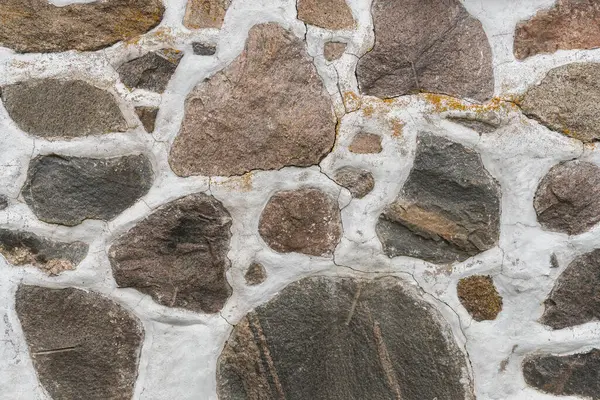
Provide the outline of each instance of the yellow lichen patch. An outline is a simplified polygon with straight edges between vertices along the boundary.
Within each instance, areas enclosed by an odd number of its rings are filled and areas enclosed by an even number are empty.
[[[355,93],[350,91],[348,91],[343,94],[343,100],[346,111],[347,112],[353,112],[358,110],[361,108],[362,102],[361,97]]]
[[[402,121],[396,118],[391,118],[390,123],[392,131],[392,136],[398,138],[396,137],[401,137],[403,133],[403,129],[405,125],[406,124]]]
[[[240,176],[234,176],[230,177],[218,182],[211,180],[211,185],[217,185],[221,184],[233,190],[237,190],[243,192],[247,192],[251,191],[253,187],[252,183],[253,179],[253,172],[249,172],[245,174]]]
[[[50,275],[55,276],[66,270],[73,270],[75,267],[72,262],[64,259],[52,259],[44,261],[38,260],[35,255],[29,249],[22,247],[16,247],[9,250],[0,245],[0,252],[9,263],[15,266],[31,265],[36,267]]]
[[[502,299],[498,293],[490,276],[475,275],[461,279],[458,283],[457,288],[457,292],[460,302],[476,321],[490,320],[494,320],[502,309],[503,304]]]
[[[480,104],[469,103],[469,102],[449,96],[429,93],[424,93],[419,95],[428,103],[432,106],[434,112],[440,113],[450,111],[461,111],[479,113],[494,111],[502,111],[506,112],[517,107],[513,100],[506,98],[495,97],[486,103]]]

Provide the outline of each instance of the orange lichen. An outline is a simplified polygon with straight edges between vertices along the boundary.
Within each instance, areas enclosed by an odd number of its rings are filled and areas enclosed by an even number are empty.
[[[495,97],[483,104],[473,104],[460,99],[445,95],[426,93],[420,94],[427,102],[433,106],[433,111],[440,113],[448,111],[468,111],[478,113],[493,111],[501,111],[517,107],[514,101],[511,99]]]
[[[392,129],[392,136],[395,137],[401,137],[403,132],[403,129],[405,125],[401,120],[394,118],[390,120],[390,122]]]
[[[351,112],[356,111],[361,108],[362,102],[361,97],[355,93],[350,91],[344,92],[343,99],[343,100],[346,111],[347,112]]]

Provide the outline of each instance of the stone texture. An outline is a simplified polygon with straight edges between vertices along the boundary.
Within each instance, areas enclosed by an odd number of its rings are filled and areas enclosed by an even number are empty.
[[[110,248],[109,255],[114,277],[119,287],[133,288],[151,296],[157,302],[165,306],[183,308],[197,312],[216,313],[221,309],[231,293],[231,289],[226,279],[225,272],[230,263],[227,257],[231,235],[230,229],[232,221],[228,212],[219,201],[212,197],[199,193],[180,198],[160,208],[119,238]]]
[[[345,29],[350,29],[354,27],[354,19],[351,11],[345,0],[297,0],[297,5],[298,19],[308,24],[322,28],[334,30]]]
[[[481,134],[491,133],[498,129],[500,125],[498,122],[486,121],[480,119],[464,117],[448,117],[447,119],[452,122],[463,126],[473,130]]]
[[[494,91],[494,82],[491,49],[481,23],[470,15],[458,0],[410,0],[400,1],[374,0],[372,7],[375,35],[375,46],[358,61],[357,74],[360,90],[365,94],[383,98],[387,98],[419,92],[430,92],[483,101],[490,98]]]
[[[344,399],[461,400],[474,399],[469,384],[470,378],[463,373],[466,368],[465,358],[455,343],[446,323],[442,321],[437,311],[415,294],[402,286],[398,279],[389,277],[371,281],[349,279],[312,277],[291,284],[272,300],[249,314],[236,325],[219,359],[217,378],[219,400],[270,399],[304,400],[309,399]]]
[[[270,198],[262,213],[259,224],[259,232],[264,241],[275,251],[283,253],[296,252],[316,256],[331,256],[341,237],[342,233],[340,211],[336,200],[319,190],[311,188],[306,188],[290,191],[282,191],[275,194]]]
[[[2,99],[7,112],[20,129],[30,134],[50,139],[57,138],[70,138],[124,131],[128,128],[114,96],[108,92],[80,80],[66,81],[52,79],[28,80],[27,81],[2,87]]]
[[[382,137],[376,134],[366,133],[358,133],[353,139],[349,147],[349,151],[353,153],[360,154],[371,154],[380,153],[382,150]]]
[[[316,164],[328,153],[334,144],[336,123],[330,98],[324,90],[323,84],[302,41],[275,23],[255,25],[250,31],[244,52],[228,67],[197,87],[187,99],[184,121],[171,150],[170,163],[175,173],[181,176],[198,175],[219,175],[223,176],[240,175],[255,169],[270,170],[292,165],[297,166],[308,166]]]
[[[574,138],[587,142],[600,139],[600,63],[574,63],[558,67],[549,71],[540,84],[532,87],[527,91],[519,103],[523,112],[529,117],[535,119],[549,128]]]
[[[361,198],[365,196],[373,190],[375,183],[373,175],[368,171],[349,166],[345,166],[335,171],[334,176],[335,182],[348,189],[353,197],[357,198]]]
[[[500,186],[486,170],[478,154],[457,143],[426,133],[420,133],[413,167],[398,199],[388,207],[380,217],[376,229],[384,251],[389,257],[404,256],[419,258],[435,263],[447,263],[461,261],[496,246],[499,236],[500,198]]]
[[[0,229],[0,254],[10,263],[15,266],[32,265],[39,268],[50,275],[57,275],[66,270],[72,270],[86,257],[88,250],[88,245],[82,242],[77,241],[68,243],[51,240],[29,232]]]
[[[344,43],[331,41],[325,43],[324,48],[324,56],[327,61],[333,61],[341,58],[345,51],[348,44]]]
[[[252,263],[247,270],[245,274],[245,280],[247,284],[252,286],[261,284],[265,281],[267,277],[266,272],[264,266],[258,263]]]
[[[573,235],[580,234],[588,230],[600,221],[600,167],[590,163],[575,160],[561,163],[553,167],[541,181],[537,189],[534,201],[534,205],[538,218],[538,222],[546,229],[566,233]]]
[[[600,399],[600,350],[593,348],[590,352],[563,356],[551,355],[536,355],[528,357],[523,364],[523,374],[527,384],[541,391],[559,396],[580,396],[587,399]]]
[[[192,45],[192,49],[194,54],[196,55],[207,56],[211,56],[215,54],[216,52],[216,46],[202,43],[200,42],[193,42]]]
[[[184,18],[184,25],[189,29],[213,28],[220,29],[223,23],[226,12],[232,0],[189,0],[187,6]]]
[[[457,294],[461,303],[473,318],[475,321],[494,320],[502,309],[503,302],[494,284],[493,280],[490,276],[474,275],[469,277],[459,280],[457,287]]]
[[[164,49],[162,50],[148,53],[141,57],[134,59],[123,64],[118,69],[118,73],[123,84],[130,89],[134,88],[147,90],[159,93],[163,93],[181,60],[183,53],[177,50],[171,49]]]
[[[53,399],[126,400],[132,399],[137,373],[138,359],[143,338],[143,329],[141,323],[131,314],[120,305],[96,293],[71,288],[63,289],[54,289],[32,286],[20,285],[16,293],[16,309],[29,349],[39,381]]]
[[[600,288],[600,248],[574,259],[556,281],[553,289],[544,303],[545,310],[540,321],[554,329],[561,329],[594,321],[600,320],[600,299],[598,295]]]
[[[583,49],[592,49],[600,47],[600,3],[596,0],[558,0],[554,6],[548,9],[541,10],[529,20],[521,21],[516,28],[514,40],[514,53],[517,59],[523,59],[537,54],[552,53],[558,50]]]
[[[0,27],[0,45],[22,53],[39,52],[61,52],[69,50],[90,51],[102,49],[120,41],[133,39],[157,26],[162,18],[164,7],[161,0],[111,0],[86,4],[73,4],[59,7],[51,4],[46,0],[1,0],[0,5],[0,16],[2,20]]]
[[[37,157],[30,162],[27,179],[22,191],[23,197],[35,215],[42,221],[70,226],[76,225],[87,219],[97,219],[109,221],[131,206],[141,197],[147,193],[153,182],[153,171],[149,160],[143,154],[105,159],[83,158],[53,155]]]
[[[142,106],[144,107],[136,107],[135,111],[146,132],[153,133],[155,128],[155,124],[159,109],[158,107],[148,107]]]
[[[7,196],[3,195],[0,195],[0,211],[5,209],[8,208],[9,204],[9,200],[8,200]]]

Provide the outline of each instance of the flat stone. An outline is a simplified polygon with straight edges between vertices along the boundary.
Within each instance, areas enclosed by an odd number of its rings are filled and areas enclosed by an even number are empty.
[[[600,47],[600,4],[594,0],[558,0],[555,5],[550,8],[538,11],[535,16],[525,21],[521,21],[517,25],[514,37],[514,53],[517,59],[523,59],[538,54],[553,53],[559,50],[584,49],[592,49]]]
[[[16,293],[16,309],[38,379],[44,388],[53,399],[128,400],[132,398],[137,375],[138,360],[144,335],[142,325],[139,320],[123,307],[109,299],[98,294],[72,288],[62,289],[53,289],[34,286],[20,285]]]
[[[39,219],[45,222],[73,226],[87,219],[111,220],[132,205],[148,192],[153,182],[154,175],[150,161],[143,154],[105,159],[83,158],[53,155],[35,157],[30,163],[26,182],[22,190],[24,200]]]
[[[548,128],[585,142],[589,142],[600,139],[600,63],[573,63],[551,69],[538,86],[533,86],[526,92],[519,104],[523,112],[529,117],[535,119]]]
[[[331,41],[325,43],[324,48],[324,56],[327,61],[333,61],[341,58],[345,51],[348,44],[344,43]]]
[[[475,275],[460,279],[457,285],[457,294],[461,303],[473,318],[475,321],[494,320],[502,309],[503,304],[502,299],[495,286],[493,280],[490,276]]]
[[[358,133],[353,139],[349,147],[349,151],[353,153],[360,154],[371,154],[380,153],[382,150],[382,137],[376,134],[366,133]]]
[[[84,259],[88,252],[88,245],[80,241],[68,242],[61,242],[42,237],[30,232],[18,231],[14,231],[6,229],[0,229],[0,254],[11,264],[15,266],[31,265],[37,267],[50,275],[57,275],[66,270],[73,270]]]
[[[259,223],[259,233],[268,246],[280,253],[296,252],[316,256],[331,256],[341,237],[342,233],[340,211],[336,200],[318,189],[306,188],[292,191],[282,191],[274,194],[269,200],[262,213]]]
[[[129,88],[143,89],[159,93],[163,93],[181,60],[183,53],[177,50],[171,49],[165,49],[148,53],[141,57],[134,59],[123,64],[119,67],[117,71],[123,84]]]
[[[448,120],[454,123],[458,124],[475,131],[480,134],[492,133],[500,127],[499,123],[472,118],[464,117],[447,117]]]
[[[559,396],[580,396],[587,399],[600,399],[600,350],[592,348],[591,352],[562,356],[548,354],[529,356],[523,364],[523,374],[527,384],[543,392]]]
[[[382,98],[387,98],[421,92],[438,93],[480,101],[484,101],[492,97],[494,92],[494,81],[491,49],[486,35],[480,22],[468,14],[459,0],[410,0],[400,1],[374,0],[372,7],[375,35],[375,44],[372,50],[363,56],[358,62],[357,75],[359,86],[362,93]]]
[[[136,107],[135,110],[136,114],[140,120],[145,130],[149,133],[153,133],[155,128],[155,124],[159,109],[158,107],[147,107],[143,106],[141,107]]]
[[[119,287],[132,288],[151,296],[158,304],[206,313],[215,313],[221,310],[231,293],[231,289],[226,279],[225,273],[230,264],[227,257],[231,235],[232,218],[220,202],[211,196],[200,193],[187,196],[173,201],[161,207],[120,237],[110,248],[109,257],[115,280]]]
[[[174,172],[181,176],[199,175],[220,176],[241,175],[252,170],[273,170],[292,165],[300,167],[318,164],[323,157],[328,154],[334,144],[336,120],[333,111],[331,99],[327,93],[312,61],[305,48],[304,42],[275,23],[254,25],[250,30],[244,52],[229,66],[195,88],[187,99],[184,121],[170,153],[170,163]]]
[[[252,263],[247,270],[245,274],[245,279],[247,284],[251,286],[258,285],[262,283],[266,280],[267,276],[264,266],[258,263]]]
[[[560,329],[600,320],[600,299],[597,294],[600,290],[600,248],[574,259],[557,279],[551,292],[544,303],[545,310],[540,321],[554,329]]]
[[[189,0],[187,6],[184,18],[184,26],[190,29],[213,28],[220,29],[223,23],[226,12],[231,3],[231,0]]]
[[[212,45],[205,44],[200,42],[193,42],[192,45],[192,49],[194,54],[196,55],[207,56],[211,56],[215,54],[216,52],[216,46]]]
[[[351,11],[345,0],[297,0],[297,5],[298,19],[310,25],[313,25],[321,28],[335,30],[346,29],[350,29],[354,27],[354,19]]]
[[[217,371],[217,391],[220,400],[280,399],[295,400],[318,399],[324,400],[383,399],[421,400],[425,399],[472,400],[471,380],[467,373],[466,358],[457,345],[447,324],[436,310],[410,288],[403,286],[397,278],[388,277],[371,281],[339,278],[311,277],[291,284],[270,301],[249,314],[236,325],[219,359]]]
[[[539,223],[546,229],[576,235],[585,232],[595,225],[600,221],[600,167],[594,164],[575,160],[561,163],[551,168],[538,186],[534,200],[534,205]]]
[[[335,171],[334,176],[335,182],[348,189],[353,197],[357,198],[361,198],[365,196],[373,190],[375,183],[373,176],[369,171],[349,166],[345,166]]]
[[[418,258],[435,263],[447,263],[463,261],[495,246],[499,237],[500,201],[501,196],[499,185],[484,167],[480,157],[476,152],[450,140],[427,133],[420,133],[418,137],[418,145],[413,167],[398,199],[388,207],[380,217],[376,229],[384,251],[389,257],[406,256]]]
[[[62,52],[70,50],[87,51],[95,51],[112,45],[120,41],[133,39],[157,26],[162,19],[164,8],[162,0],[117,0],[97,1],[87,4],[72,4],[64,6],[54,6],[46,0],[1,0],[0,5],[0,16],[4,16],[0,25],[0,46],[8,47],[20,53],[41,52]]]
[[[79,80],[67,81],[52,79],[42,79],[22,82],[2,87],[2,100],[9,115],[21,130],[33,135],[50,139],[57,138],[70,138],[126,131],[127,125],[114,96],[110,93]]]

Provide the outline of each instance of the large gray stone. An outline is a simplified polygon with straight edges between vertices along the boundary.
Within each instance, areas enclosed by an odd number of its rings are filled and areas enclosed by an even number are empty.
[[[105,159],[83,158],[52,155],[35,157],[30,163],[26,182],[22,191],[25,201],[39,219],[46,222],[74,226],[86,219],[97,219],[109,221],[131,206],[141,197],[147,193],[152,184],[154,175],[150,162],[143,154]]]
[[[469,14],[459,0],[406,0],[402,1],[374,0],[372,7],[375,35],[374,48],[360,59],[357,68],[357,76],[360,89],[362,93],[382,98],[387,98],[419,92],[428,92],[439,93],[482,101],[489,99],[494,93],[494,82],[491,49],[481,23]]]
[[[178,66],[183,56],[182,52],[172,49],[164,49],[162,50],[148,53],[141,57],[129,61],[121,65],[117,71],[123,84],[130,89],[134,88],[143,89],[160,93],[164,92],[171,78]]]
[[[249,314],[236,325],[219,359],[217,374],[217,387],[220,400],[273,400],[277,399],[298,400],[314,399],[327,400],[371,399],[376,400],[400,399],[405,400],[421,400],[425,399],[454,400],[474,399],[467,370],[466,358],[455,342],[447,324],[433,307],[424,301],[411,289],[407,288],[396,278],[388,277],[371,281],[350,279],[313,277],[291,284],[270,301]]]
[[[16,309],[39,381],[53,399],[120,400],[130,400],[133,396],[137,373],[138,360],[144,334],[141,323],[123,307],[101,295],[72,288],[62,289],[53,289],[34,286],[20,285],[16,293]]]

